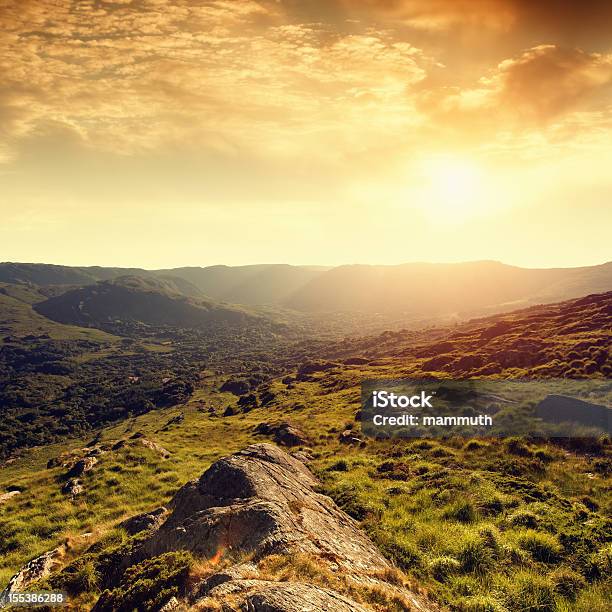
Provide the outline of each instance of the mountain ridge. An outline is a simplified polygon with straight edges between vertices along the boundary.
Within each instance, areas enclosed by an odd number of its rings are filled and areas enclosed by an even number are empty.
[[[529,269],[488,260],[453,264],[411,263],[388,266],[356,264],[328,268],[274,264],[243,266],[219,266],[150,270],[131,268],[75,267],[35,264],[0,263],[0,282],[36,285],[57,293],[127,276],[160,280],[172,285],[175,291],[189,298],[254,306],[273,306],[304,313],[321,314],[333,312],[362,313],[383,313],[400,315],[466,318],[541,303],[551,303],[612,289],[612,262],[591,266],[572,268]]]

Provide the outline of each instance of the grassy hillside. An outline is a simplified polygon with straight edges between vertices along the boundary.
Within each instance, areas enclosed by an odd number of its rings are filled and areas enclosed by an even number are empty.
[[[462,356],[482,353],[511,354],[519,337],[537,338],[546,345],[535,354],[572,365],[564,375],[577,373],[573,351],[600,364],[597,371],[580,370],[580,376],[601,377],[609,365],[610,293],[552,307],[543,307],[427,333],[388,334],[370,339],[308,349],[308,362],[297,363],[291,372],[261,382],[249,379],[249,370],[220,375],[213,369],[203,370],[193,394],[186,404],[135,417],[102,429],[94,441],[87,438],[32,449],[0,469],[0,489],[21,491],[0,505],[0,584],[27,559],[64,542],[61,565],[70,567],[68,574],[57,573],[50,584],[64,584],[77,604],[88,607],[100,592],[95,565],[127,538],[116,525],[127,516],[165,504],[183,483],[200,475],[211,462],[254,441],[271,440],[259,423],[289,422],[300,431],[314,471],[322,480],[322,488],[364,527],[389,558],[444,606],[472,612],[483,610],[606,611],[611,592],[610,533],[612,451],[607,441],[561,446],[538,440],[412,440],[380,441],[362,438],[359,431],[359,383],[364,379],[432,374],[425,364],[436,356],[451,355],[437,375],[448,376],[467,372],[457,362]],[[101,448],[97,463],[82,478],[84,492],[72,499],[61,491],[67,464],[86,455],[85,444]],[[501,370],[488,376],[550,375],[540,363],[518,366],[498,360]],[[255,403],[219,389],[228,381],[246,380]],[[291,559],[282,562],[299,578],[323,582],[326,578]],[[165,586],[161,572],[150,582],[151,593]],[[191,578],[203,571],[207,561],[196,559]],[[93,542],[87,565],[78,563]],[[346,445],[346,430],[357,442]]]
[[[9,288],[0,285],[0,345],[6,341],[7,337],[22,338],[29,336],[45,336],[58,340],[86,340],[106,343],[118,340],[117,338],[100,330],[83,328],[71,325],[65,325],[50,320],[34,311],[30,302],[44,301],[45,297],[26,287]]]
[[[393,332],[361,339],[349,339],[331,346],[326,350],[329,357],[356,356],[371,359],[379,358],[396,365],[407,376],[457,377],[462,378],[500,376],[505,378],[548,377],[584,378],[593,375],[608,377],[612,374],[610,355],[610,331],[612,323],[612,291],[550,305],[545,305],[466,322],[460,325]]]
[[[114,329],[124,323],[137,323],[153,326],[165,325],[186,328],[255,323],[259,317],[241,308],[218,304],[208,300],[189,298],[180,293],[180,288],[172,281],[155,278],[132,276],[124,276],[116,279],[74,289],[35,305],[36,311],[53,320],[82,326]]]

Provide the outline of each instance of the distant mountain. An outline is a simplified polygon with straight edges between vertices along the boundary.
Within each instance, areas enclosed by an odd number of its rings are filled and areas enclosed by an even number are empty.
[[[416,263],[391,266],[350,265],[333,268],[282,265],[220,266],[151,270],[93,267],[71,267],[40,264],[0,263],[0,283],[30,283],[45,289],[47,295],[127,276],[163,281],[165,289],[191,299],[254,306],[262,305],[287,308],[305,313],[361,313],[432,319],[440,317],[462,317],[506,311],[538,303],[550,303],[612,289],[612,262],[590,267],[546,269],[527,269],[490,261],[453,264]]]
[[[196,267],[154,271],[158,275],[170,275],[187,280],[195,286],[205,295],[213,299],[249,305],[266,305],[281,304],[308,283],[326,272],[329,268],[275,264],[273,265],[258,265],[231,267],[222,265],[203,268]]]
[[[62,266],[58,265],[4,262],[0,264],[0,282],[16,284],[21,283],[30,283],[41,286],[60,285],[83,285],[92,284],[101,280],[107,280],[126,275],[136,275],[145,276],[150,273],[144,270],[131,268],[81,267]]]
[[[134,268],[96,267],[74,267],[43,264],[15,263],[0,263],[0,282],[15,284],[29,283],[43,287],[59,286],[68,287],[83,286],[106,280],[111,280],[124,276],[137,276],[143,278],[159,278],[171,282],[184,296],[200,298],[207,297],[214,300],[251,305],[273,305],[281,303],[306,284],[329,269],[324,267],[294,266],[280,264],[239,266],[233,267],[220,265],[207,267],[187,267],[174,269],[148,270]]]
[[[398,312],[431,316],[475,314],[508,310],[530,304],[557,301],[612,289],[612,262],[598,266],[562,269],[528,269],[505,265],[497,262],[484,261],[458,264],[438,264],[418,263],[393,266],[374,266],[358,265],[338,267],[316,277],[287,299],[284,305],[297,310],[311,312]]]
[[[121,322],[132,322],[155,326],[164,325],[191,328],[243,324],[257,321],[257,316],[243,309],[207,300],[186,297],[173,282],[155,278],[132,276],[123,276],[113,280],[104,281],[71,290],[42,302],[35,304],[34,309],[39,313],[55,321],[87,327],[100,327],[104,328],[110,324]]]

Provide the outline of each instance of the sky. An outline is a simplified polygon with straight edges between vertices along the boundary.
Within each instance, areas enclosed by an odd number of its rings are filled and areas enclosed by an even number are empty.
[[[611,260],[612,194],[612,3],[605,0],[177,0],[0,0],[0,260],[155,268],[194,265],[272,263],[331,265],[354,263],[391,264],[414,261],[449,262],[488,259],[527,267],[588,266]]]

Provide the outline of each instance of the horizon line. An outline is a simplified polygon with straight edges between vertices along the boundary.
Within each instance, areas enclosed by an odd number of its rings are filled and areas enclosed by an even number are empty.
[[[241,264],[225,264],[221,263],[208,265],[182,265],[171,267],[150,267],[115,265],[85,264],[62,264],[45,262],[1,261],[0,265],[22,265],[33,266],[37,265],[70,268],[113,268],[123,270],[141,270],[147,272],[169,271],[183,269],[237,268],[254,267],[270,267],[279,266],[297,268],[322,268],[329,270],[346,267],[382,267],[386,268],[416,265],[445,266],[477,264],[495,264],[507,267],[531,270],[575,269],[599,267],[612,264],[612,260],[607,260],[600,263],[581,265],[569,265],[538,266],[534,267],[507,263],[493,259],[476,259],[478,260],[450,261],[407,261],[396,263],[367,263],[357,262],[332,265],[322,264],[292,264],[284,262]]]

